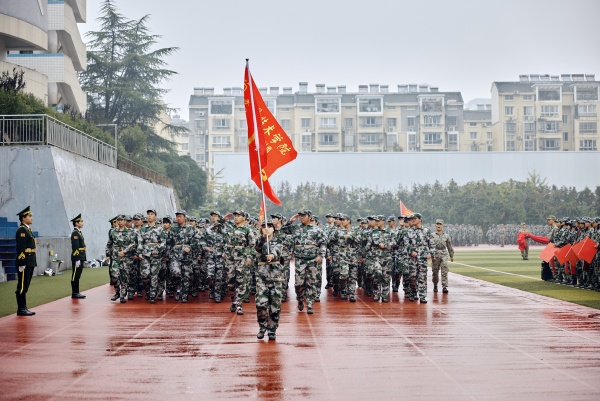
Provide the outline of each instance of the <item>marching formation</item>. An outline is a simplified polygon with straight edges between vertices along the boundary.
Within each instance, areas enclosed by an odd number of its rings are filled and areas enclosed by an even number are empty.
[[[124,303],[140,296],[152,304],[167,297],[186,304],[189,297],[197,297],[199,292],[210,291],[209,297],[217,303],[230,296],[230,311],[243,315],[243,303],[249,303],[251,293],[256,295],[257,318],[260,328],[259,339],[268,333],[270,339],[275,339],[281,305],[286,300],[292,257],[295,262],[295,290],[299,310],[314,314],[313,304],[320,301],[324,260],[326,287],[342,299],[355,303],[358,286],[376,302],[389,302],[390,286],[396,293],[401,285],[406,299],[427,303],[427,261],[432,258],[434,292],[438,291],[440,270],[442,291],[448,293],[448,259],[454,260],[451,237],[443,231],[443,220],[436,220],[436,231],[423,227],[420,214],[399,217],[378,215],[358,218],[354,227],[349,216],[341,213],[327,215],[323,227],[310,210],[302,210],[288,220],[280,214],[274,214],[261,223],[240,209],[225,215],[213,210],[209,219],[191,217],[183,210],[176,211],[175,220],[168,216],[162,218],[162,225],[158,223],[156,210],[149,209],[146,218],[140,214],[132,216],[120,215],[110,220],[113,226],[109,231],[106,256],[115,290],[112,300]]]
[[[548,273],[547,281],[600,291],[600,258],[598,248],[600,241],[600,218],[583,217],[572,219],[565,217],[558,219],[554,216],[550,216],[546,219],[550,229],[547,241],[559,249],[575,247],[578,242],[582,244],[588,237],[590,241],[590,256],[587,261],[583,258],[576,258],[570,261],[566,260],[562,262],[558,256],[553,257],[548,263],[543,261],[542,265]]]

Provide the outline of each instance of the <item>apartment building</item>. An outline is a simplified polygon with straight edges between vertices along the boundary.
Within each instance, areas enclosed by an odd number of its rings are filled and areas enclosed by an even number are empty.
[[[530,75],[520,75],[518,82],[493,82],[492,87],[492,108],[491,119],[494,135],[504,138],[501,151],[598,151],[598,114],[600,82],[596,81],[594,74],[574,74],[548,75],[532,74]]]
[[[81,37],[77,24],[86,21],[86,0],[1,0],[0,5],[0,70],[12,72],[14,67],[25,72],[26,91],[32,93],[54,108],[60,110],[67,104],[77,111],[83,113],[87,110],[86,94],[81,88],[76,72],[86,70],[86,47]]]
[[[371,84],[359,85],[358,92],[347,92],[346,86],[329,86],[317,84],[313,93],[308,91],[308,83],[300,82],[298,92],[293,92],[289,86],[280,91],[279,87],[259,88],[266,104],[289,136],[298,152],[392,152],[459,151],[459,137],[463,131],[463,100],[460,92],[440,92],[438,88],[425,85],[398,85],[397,90],[391,93],[388,85]],[[242,87],[224,88],[223,94],[216,94],[213,88],[195,88],[189,102],[189,119],[190,123],[189,154],[203,168],[212,171],[214,152],[247,152],[247,130]]]

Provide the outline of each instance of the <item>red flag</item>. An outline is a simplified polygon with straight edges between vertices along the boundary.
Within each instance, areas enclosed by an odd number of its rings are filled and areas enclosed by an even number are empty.
[[[570,262],[571,268],[571,274],[575,274],[576,272],[576,265],[579,260],[579,259],[578,255],[573,251],[574,247],[572,247],[567,253],[565,257],[568,262]]]
[[[403,203],[404,202],[400,201],[400,216],[406,217],[407,216],[414,214],[414,212],[406,207]]]
[[[598,244],[590,238],[586,237],[582,242],[581,248],[578,253],[579,258],[586,261],[587,263],[591,263],[598,250]]]
[[[259,225],[262,225],[262,223],[265,219],[265,213],[264,206],[264,202],[261,201],[260,203],[259,220]]]
[[[566,261],[566,255],[571,248],[571,244],[567,244],[561,248],[559,248],[555,251],[555,255],[559,262],[559,263],[564,264]]]
[[[534,235],[530,233],[527,233],[527,237],[531,239],[536,242],[543,244],[548,244],[548,242],[549,242],[547,237],[539,236]]]
[[[251,75],[247,64],[245,71],[244,84],[244,101],[248,131],[248,142],[251,178],[269,199],[277,205],[281,205],[281,202],[271,187],[268,180],[278,168],[292,161],[297,157],[297,153],[292,144],[291,140],[267,107]]]
[[[542,250],[538,257],[544,261],[545,262],[549,263],[553,260],[555,252],[558,249],[554,244],[550,243]]]

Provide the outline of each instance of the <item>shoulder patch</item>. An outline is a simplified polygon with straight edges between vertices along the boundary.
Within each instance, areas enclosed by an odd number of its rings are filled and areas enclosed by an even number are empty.
[[[78,239],[79,238],[76,234],[74,237],[74,239]]]
[[[21,236],[22,237],[26,237],[26,234],[25,233],[21,233],[20,237]]]

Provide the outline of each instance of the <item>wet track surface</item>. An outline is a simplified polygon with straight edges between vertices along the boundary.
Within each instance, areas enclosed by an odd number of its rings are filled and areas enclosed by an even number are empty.
[[[8,316],[0,319],[0,400],[211,400],[224,399],[297,400],[378,400],[383,398],[433,400],[600,400],[600,311],[456,275],[450,273],[450,294],[432,294],[430,285],[427,305],[409,301],[394,293],[392,302],[385,304],[365,299],[360,289],[356,304],[343,301],[324,290],[321,303],[315,303],[315,315],[298,312],[292,288],[288,293],[291,299],[283,304],[281,320],[276,341],[256,340],[257,327],[254,303],[244,304],[244,316],[229,313],[229,303],[215,304],[205,293],[185,304],[169,300],[152,305],[138,298],[125,304],[111,302],[112,288],[107,285],[86,292],[86,300],[64,299],[35,308],[38,315],[31,317]]]

